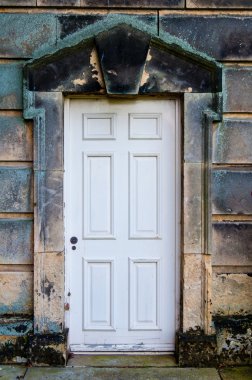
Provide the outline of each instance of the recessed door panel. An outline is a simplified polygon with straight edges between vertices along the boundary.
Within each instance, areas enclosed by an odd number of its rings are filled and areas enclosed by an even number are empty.
[[[113,238],[114,227],[113,214],[113,154],[107,153],[83,153],[83,187],[84,191],[83,198],[83,221],[84,239],[96,239]]]
[[[153,154],[149,153],[134,153],[130,155],[130,232],[130,238],[135,239],[139,238],[152,239],[160,238],[160,190],[160,178],[159,167],[160,155],[156,153]]]
[[[114,288],[113,273],[113,261],[84,260],[83,265],[83,287],[82,292],[84,297],[83,304],[83,330],[109,330],[113,329],[113,316],[114,312],[113,297]]]

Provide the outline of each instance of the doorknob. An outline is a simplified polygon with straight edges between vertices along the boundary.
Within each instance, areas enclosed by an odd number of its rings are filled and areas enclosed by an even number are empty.
[[[78,242],[78,238],[74,236],[70,238],[70,240],[71,244],[76,244]]]

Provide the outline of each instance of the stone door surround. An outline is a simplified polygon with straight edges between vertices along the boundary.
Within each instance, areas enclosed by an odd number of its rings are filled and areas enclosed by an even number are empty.
[[[65,336],[64,323],[64,212],[63,189],[64,163],[63,151],[64,113],[64,97],[70,95],[95,96],[102,95],[123,97],[175,95],[180,97],[183,110],[181,156],[182,167],[181,256],[181,293],[180,332],[186,332],[192,329],[201,329],[207,334],[211,334],[211,246],[210,203],[211,137],[212,121],[220,120],[221,102],[221,82],[222,66],[210,57],[195,50],[189,45],[165,32],[157,35],[140,22],[124,20],[122,16],[107,25],[100,21],[66,38],[58,44],[40,52],[24,67],[24,118],[34,122],[34,324],[34,335],[39,336],[46,334],[58,336]]]

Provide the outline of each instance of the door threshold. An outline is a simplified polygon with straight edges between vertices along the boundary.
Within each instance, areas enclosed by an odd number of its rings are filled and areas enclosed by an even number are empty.
[[[174,344],[145,344],[147,345],[141,344],[107,344],[103,345],[89,344],[91,345],[85,344],[71,344],[70,347],[70,352],[75,353],[80,353],[84,352],[89,353],[93,352],[96,353],[112,353],[116,352],[123,353],[128,352],[129,354],[145,352],[151,353],[154,352],[158,352],[162,353],[173,352],[175,349]]]
[[[78,367],[115,368],[147,368],[154,367],[158,368],[163,367],[177,367],[176,359],[173,353],[148,352],[136,353],[129,352],[117,353],[106,353],[102,352],[92,353],[82,353],[75,354],[70,355],[67,364],[68,367]]]
[[[118,356],[122,355],[135,356],[140,356],[147,355],[152,356],[165,355],[174,356],[174,351],[109,351],[111,352],[105,351],[78,351],[70,351],[70,355],[87,356],[95,356],[99,355],[106,356]]]

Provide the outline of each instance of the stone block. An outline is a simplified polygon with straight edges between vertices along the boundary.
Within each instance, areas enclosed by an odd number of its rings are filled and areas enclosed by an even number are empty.
[[[97,59],[97,55],[93,40],[88,40],[85,44],[81,43],[73,48],[65,49],[60,53],[49,56],[44,61],[28,66],[27,70],[28,84],[29,91],[39,91],[50,92],[54,91],[58,92],[89,93],[98,93],[103,92],[104,88],[103,84],[102,75],[99,71],[99,64]]]
[[[234,15],[203,15],[197,14],[193,15],[185,14],[175,15],[164,11],[160,13],[160,34],[161,36],[166,32],[185,41],[198,51],[205,53],[217,60],[234,60],[250,61],[252,58],[251,42],[248,36],[252,34],[252,18],[248,16]]]
[[[177,365],[174,355],[168,355],[165,353],[157,355],[152,355],[148,353],[144,355],[126,355],[123,352],[116,355],[107,353],[108,354],[100,356],[94,355],[76,355],[69,359],[67,365],[70,367],[94,367],[111,368],[115,367],[120,368],[128,368],[147,367],[152,368],[150,367],[159,368],[176,367]]]
[[[19,365],[22,363],[27,363],[27,338],[24,336],[4,335],[0,335],[0,362],[3,363],[19,364],[18,366],[13,366],[12,368],[18,369],[26,368]],[[8,370],[9,366],[5,365],[4,368],[8,367],[6,372],[5,372],[2,365],[1,368],[2,368],[1,375],[7,374],[8,377],[2,377],[7,380],[12,379],[16,379],[16,377],[11,377],[12,372]],[[13,375],[15,375],[15,371],[13,371]],[[21,377],[22,371],[19,377]]]
[[[106,379],[127,380],[143,380],[147,379],[164,380],[215,380],[219,380],[220,378],[218,374],[217,369],[213,368],[145,368],[96,368],[89,367],[83,368],[76,368],[68,366],[65,368],[49,368],[35,367],[27,369],[26,380],[44,379],[65,380],[71,379],[80,380],[92,380],[90,379],[99,380],[104,378]]]
[[[251,274],[217,274],[213,274],[212,291],[212,309],[213,315],[241,315],[252,314],[252,294],[251,290],[252,286],[252,279]]]
[[[94,25],[94,33],[96,32],[95,27],[95,23],[100,21],[107,22],[118,19],[120,17],[121,21],[123,16],[124,23],[131,20],[133,18],[145,24],[150,28],[157,31],[157,25],[158,23],[157,18],[157,14],[155,11],[146,13],[141,12],[140,14],[132,14],[132,12],[128,14],[107,14],[103,12],[92,13],[88,13],[83,15],[60,15],[57,17],[58,23],[57,31],[58,39],[60,40],[74,33],[84,29],[89,26]],[[108,5],[107,0],[106,1],[106,6]],[[91,0],[93,5],[94,8],[93,0]],[[97,0],[96,5],[97,7]]]
[[[31,319],[27,319],[20,317],[14,317],[10,318],[8,315],[8,317],[4,317],[0,318],[0,335],[7,336],[24,336],[33,331],[33,320]]]
[[[32,123],[30,122],[25,123],[23,118],[15,116],[0,116],[0,160],[5,161],[32,161],[33,154],[32,149],[33,140],[32,129]]]
[[[36,334],[28,338],[29,345],[28,350],[28,356],[31,362],[35,364],[51,366],[63,366],[62,370],[65,372],[66,368],[65,369],[67,358],[67,331],[62,332],[64,333],[58,334]],[[69,379],[68,374],[66,379]],[[32,373],[32,379],[34,378]],[[83,377],[83,370],[82,375]],[[44,376],[41,377],[44,378]]]
[[[20,363],[26,363],[28,360],[30,364],[35,364],[57,366],[63,366],[62,370],[65,372],[67,343],[67,335],[65,331],[63,334],[52,334],[42,335],[29,333],[28,336],[0,335],[0,363],[16,363],[20,366],[11,367],[6,365],[1,367],[1,376],[5,379],[24,378],[27,374],[27,369],[23,365],[21,368]]]
[[[209,68],[203,66],[199,63],[190,58],[176,52],[176,54],[172,53],[167,50],[151,44],[143,75],[143,78],[140,89],[140,94],[173,92],[176,93],[192,92],[201,93],[213,92],[217,90],[217,85],[214,72]]]
[[[224,105],[224,112],[251,112],[252,106],[252,98],[251,94],[252,82],[252,67],[244,67],[242,68],[226,68],[224,71],[224,95],[223,99]]]
[[[203,330],[197,329],[195,330],[190,330],[186,332],[182,333],[177,333],[177,350],[176,354],[178,363],[180,367],[212,367],[217,365],[217,354],[216,335],[208,335],[204,334]],[[202,378],[199,373],[196,376],[197,379]],[[211,376],[215,377],[214,371]]]
[[[54,7],[79,7],[80,5],[80,0],[37,0],[37,6]]]
[[[231,164],[229,163],[238,164],[252,164],[252,152],[251,148],[252,144],[252,119],[244,120],[232,120],[230,119],[218,124],[214,130],[213,135],[213,162],[216,163]]]
[[[184,162],[199,163],[204,161],[203,151],[204,141],[203,112],[207,110],[212,108],[213,99],[212,98],[212,94],[207,94],[185,93],[184,96]]]
[[[212,233],[212,264],[221,266],[230,265],[239,266],[244,265],[252,265],[252,224],[239,222],[237,223],[232,222],[228,223],[214,223]]]
[[[13,315],[11,314],[20,315],[33,315],[33,273],[29,272],[0,272],[0,315],[4,315],[6,314]]]
[[[252,214],[252,190],[251,186],[252,182],[252,172],[247,170],[240,171],[234,170],[229,170],[215,169],[212,173],[212,210],[214,214]]]
[[[251,364],[251,353],[252,337],[251,333],[252,319],[251,315],[245,316],[234,316],[217,316],[213,318],[214,324],[216,331],[219,362],[225,366],[234,366],[247,365]],[[241,369],[232,375],[229,371],[229,377],[223,376],[223,371],[221,374],[223,380],[240,380],[238,379],[248,380],[252,378],[250,377],[243,376],[246,372],[241,370],[245,367],[236,367]],[[251,368],[250,366],[250,374],[252,374]]]
[[[0,6],[12,7],[29,6],[36,6],[36,0],[0,0]]]
[[[34,262],[35,269],[34,276],[34,329],[35,333],[45,334],[46,333],[52,334],[62,332],[64,323],[64,252],[50,252],[48,253],[35,253]]]
[[[0,26],[1,24],[0,37],[1,42],[0,49],[0,57],[21,58],[31,58],[36,50],[42,49],[48,46],[52,46],[56,44],[56,18],[53,14],[43,13],[2,13],[0,16]]]
[[[195,164],[186,163],[184,166],[184,203],[183,207],[184,211],[184,220],[183,253],[202,253],[203,251],[202,244],[203,246],[202,237],[202,183],[201,179],[202,173],[202,169],[201,164]]]
[[[0,212],[33,212],[33,181],[32,172],[31,168],[27,167],[21,167],[17,168],[11,167],[0,167],[0,180],[1,184],[0,189]]]
[[[150,37],[144,33],[125,25],[124,26],[120,26],[101,33],[95,39],[106,86],[107,93],[112,94],[137,94],[140,84],[141,76],[146,59],[150,41]]]
[[[218,9],[242,8],[243,11],[245,7],[247,9],[248,9],[252,8],[252,4],[250,0],[186,0],[186,7],[189,8],[193,8],[198,9],[200,8],[205,9],[203,8],[213,9],[220,8]]]
[[[63,98],[62,93],[35,93],[35,107],[45,109],[45,119],[41,120],[41,124],[39,123],[34,125],[34,166],[35,170],[63,170],[63,133],[64,129],[63,114]],[[40,133],[42,129],[44,133]]]
[[[8,64],[0,64],[0,109],[22,109],[22,69],[23,65],[20,63],[12,63]],[[0,16],[0,25],[1,23],[1,14]]]
[[[202,328],[203,321],[202,314],[202,256],[198,254],[184,254],[183,271],[183,318],[182,323],[184,332],[190,329],[198,329]]]
[[[1,376],[3,380],[12,379],[20,379],[24,378],[25,374],[27,370],[25,367],[8,365],[4,365],[6,366],[1,366]]]
[[[64,250],[64,229],[63,206],[63,171],[37,171],[35,174],[35,192],[36,206],[34,210],[37,223],[34,224],[35,248],[35,252],[60,252]]]
[[[252,370],[251,366],[247,366],[248,367],[225,368],[220,369],[221,378],[224,380],[237,380],[241,379],[246,380],[250,380],[252,376]]]
[[[0,264],[33,264],[33,220],[29,219],[0,219]]]
[[[86,7],[98,7],[107,8],[105,7],[111,8],[115,7],[116,8],[139,8],[143,9],[148,8],[162,9],[167,8],[184,8],[185,2],[185,0],[123,0],[125,1],[117,0],[110,0],[108,3],[108,0],[96,0],[94,5],[94,0],[80,0],[81,2],[81,6]]]

